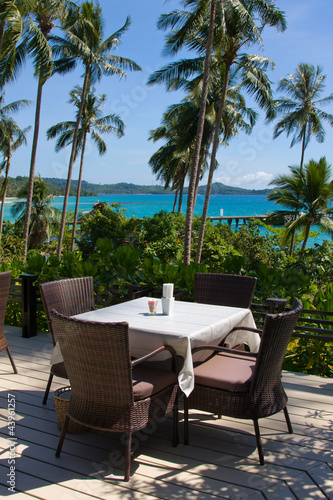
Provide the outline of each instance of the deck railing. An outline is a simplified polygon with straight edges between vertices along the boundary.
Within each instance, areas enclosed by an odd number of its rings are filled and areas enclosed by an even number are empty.
[[[319,340],[329,342],[333,342],[333,312],[316,310],[303,309],[296,326],[293,335],[295,337]],[[287,306],[287,300],[270,298],[271,299],[266,299],[266,304],[261,304],[253,303],[251,309],[257,325],[260,329],[263,325],[264,319],[267,313],[282,312],[291,308]]]
[[[19,278],[12,279],[9,297],[9,301],[21,303],[22,315],[22,337],[28,338],[37,335],[37,308],[42,307],[38,288],[33,285],[38,276],[26,274],[22,274]],[[327,342],[333,342],[333,312],[326,311],[310,310],[305,309],[300,316],[293,335],[295,337],[320,340]],[[251,309],[258,328],[262,328],[265,317],[268,313],[282,312],[289,309],[287,300],[283,299],[269,298],[263,304],[253,303]],[[128,298],[115,297],[110,303],[117,303],[126,300],[132,300],[141,296],[152,296],[161,297],[162,291],[160,288],[133,286],[129,290],[129,294]],[[184,290],[176,290],[174,294],[176,299],[190,300]],[[110,305],[106,302],[104,297],[96,297],[96,305]]]

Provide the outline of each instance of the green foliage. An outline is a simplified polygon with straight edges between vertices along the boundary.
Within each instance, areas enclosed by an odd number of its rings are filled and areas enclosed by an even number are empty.
[[[165,263],[176,260],[181,259],[183,251],[183,237],[185,229],[185,222],[184,217],[180,214],[166,213],[168,212],[161,211],[153,217],[147,218],[144,219],[142,224],[143,236],[145,247],[143,253],[143,257],[156,257]]]
[[[93,238],[84,232],[84,238],[88,254],[84,255],[82,250],[63,253],[60,260],[53,254],[45,254],[36,250],[29,251],[25,265],[21,256],[20,245],[22,240],[16,236],[14,226],[9,224],[2,237],[0,272],[11,269],[15,278],[24,273],[37,275],[36,287],[43,282],[82,276],[93,276],[97,304],[105,306],[128,298],[131,285],[161,289],[164,282],[173,282],[176,290],[186,290],[189,297],[193,297],[194,277],[195,272],[224,272],[232,274],[252,275],[257,277],[256,300],[262,304],[267,297],[288,298],[290,304],[295,296],[301,299],[305,309],[333,310],[333,244],[327,241],[304,252],[302,260],[288,255],[288,249],[279,245],[280,235],[272,233],[271,228],[266,225],[266,233],[261,233],[258,224],[251,224],[247,227],[240,227],[237,233],[233,232],[227,224],[208,224],[204,245],[202,265],[192,263],[185,268],[181,255],[184,230],[184,219],[181,215],[161,212],[154,217],[141,220],[133,218],[127,220],[118,207],[106,208],[102,206],[87,217],[86,232],[91,228],[94,233]],[[287,353],[285,368],[303,372],[332,376],[332,345],[328,342],[293,339]],[[6,324],[21,325],[21,304],[10,302],[7,309]],[[38,328],[46,329],[45,316],[41,308],[38,312]],[[199,224],[196,217],[194,222],[193,241],[197,238]],[[111,238],[106,236],[107,230],[113,233]],[[119,241],[126,242],[120,246]],[[94,250],[88,253],[89,247]]]
[[[272,235],[267,231],[266,235],[261,235],[258,222],[250,220],[248,226],[243,225],[239,227],[239,230],[233,233],[232,240],[232,244],[237,253],[247,258],[255,272],[261,263],[269,264],[271,253],[274,252],[274,248],[278,243],[278,238],[276,235]]]
[[[235,255],[237,252],[231,243],[232,231],[230,227],[226,224],[220,224],[215,226],[212,221],[207,220],[201,256],[201,262],[205,263],[210,272],[222,272],[221,263],[230,255]],[[194,249],[193,256],[196,250],[195,245],[197,241],[197,237],[201,222],[201,217],[195,217],[193,223],[193,230],[192,235],[194,240],[193,251]]]
[[[258,280],[256,290],[256,296],[259,297],[261,301],[269,297],[282,298],[286,298],[290,299],[290,303],[296,297],[300,298],[316,290],[316,286],[311,282],[311,278],[301,270],[293,267],[287,267],[282,271],[278,269],[270,267],[263,263],[258,266],[257,275]]]
[[[178,261],[170,262],[166,264],[156,257],[151,258],[146,258],[143,260],[142,267],[143,285],[146,285],[152,288],[161,288],[164,283],[174,283],[175,289],[187,291],[189,296],[193,296],[194,278],[194,274],[197,272],[207,272],[207,267],[203,264],[198,264],[192,263],[186,267],[182,261]]]
[[[88,215],[83,215],[80,219],[80,235],[77,244],[83,255],[86,259],[90,255],[95,252],[97,240],[101,238],[109,238],[115,246],[121,246],[127,243],[131,239],[127,231],[127,220],[124,213],[124,209],[120,209],[120,204],[116,203],[112,203],[111,207],[104,203],[100,203],[95,205],[94,209]],[[129,227],[133,228],[133,221]]]

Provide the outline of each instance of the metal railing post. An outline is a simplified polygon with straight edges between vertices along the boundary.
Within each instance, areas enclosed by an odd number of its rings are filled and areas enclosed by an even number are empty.
[[[36,289],[33,285],[34,281],[37,279],[37,275],[23,274],[19,277],[22,279],[22,337],[27,338],[37,335],[37,304]]]
[[[284,312],[287,302],[288,304],[288,299],[270,298],[266,298],[265,302],[268,306],[268,312],[269,314],[278,313]]]

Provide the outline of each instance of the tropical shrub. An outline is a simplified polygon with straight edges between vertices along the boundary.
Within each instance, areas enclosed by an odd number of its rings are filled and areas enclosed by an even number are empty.
[[[174,261],[182,258],[183,248],[183,242],[185,227],[185,218],[180,214],[169,213],[162,211],[154,215],[154,217],[144,218],[142,223],[144,247],[143,254],[144,258],[156,257],[165,263]]]
[[[124,210],[120,208],[120,204],[116,203],[112,203],[111,207],[104,203],[100,203],[95,205],[93,210],[89,214],[84,215],[80,218],[79,229],[80,236],[77,240],[77,245],[84,258],[88,258],[96,249],[96,243],[99,238],[109,238],[113,243],[115,247],[127,244],[131,239],[129,231],[133,231],[134,221],[127,222]]]

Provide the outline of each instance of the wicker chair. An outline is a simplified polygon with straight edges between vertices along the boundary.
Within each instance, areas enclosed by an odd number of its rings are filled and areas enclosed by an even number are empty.
[[[94,429],[126,433],[126,451],[124,480],[128,481],[130,473],[131,433],[143,429],[151,419],[157,420],[173,409],[173,443],[175,447],[178,443],[177,376],[177,357],[173,347],[163,346],[142,358],[132,361],[130,356],[128,323],[104,323],[81,320],[67,317],[52,310],[51,315],[53,327],[58,339],[71,384],[71,395],[64,423],[55,456],[60,455],[68,424],[70,419]],[[165,349],[170,351],[173,357],[175,371],[160,370],[139,364]]]
[[[256,284],[257,278],[248,276],[232,275],[228,274],[206,273],[195,273],[194,280],[194,301],[197,302],[215,305],[229,306],[233,307],[250,308],[251,306]]]
[[[83,277],[79,278],[67,279],[40,284],[40,292],[53,344],[55,346],[57,342],[57,338],[54,331],[50,315],[50,311],[54,309],[63,314],[70,316],[89,311],[94,309],[94,300],[93,277]],[[50,388],[53,380],[53,376],[68,379],[65,364],[63,362],[51,365],[49,378],[43,399],[43,404],[46,404]]]
[[[302,303],[297,298],[290,311],[278,314],[267,314],[265,319],[260,347],[258,353],[241,352],[215,346],[202,346],[195,348],[193,352],[204,349],[213,349],[217,354],[194,369],[196,387],[185,402],[184,423],[185,427],[185,443],[188,444],[188,409],[192,408],[215,414],[220,414],[235,418],[253,420],[259,456],[260,464],[264,465],[264,457],[260,437],[258,419],[272,415],[283,409],[289,433],[293,432],[287,409],[287,396],[284,391],[281,380],[282,365],[286,350],[302,307]]]
[[[5,335],[4,330],[4,323],[9,292],[12,272],[11,271],[8,271],[0,273],[0,352],[6,349],[7,353],[13,369],[15,374],[17,373],[17,369],[13,359],[11,355]]]

